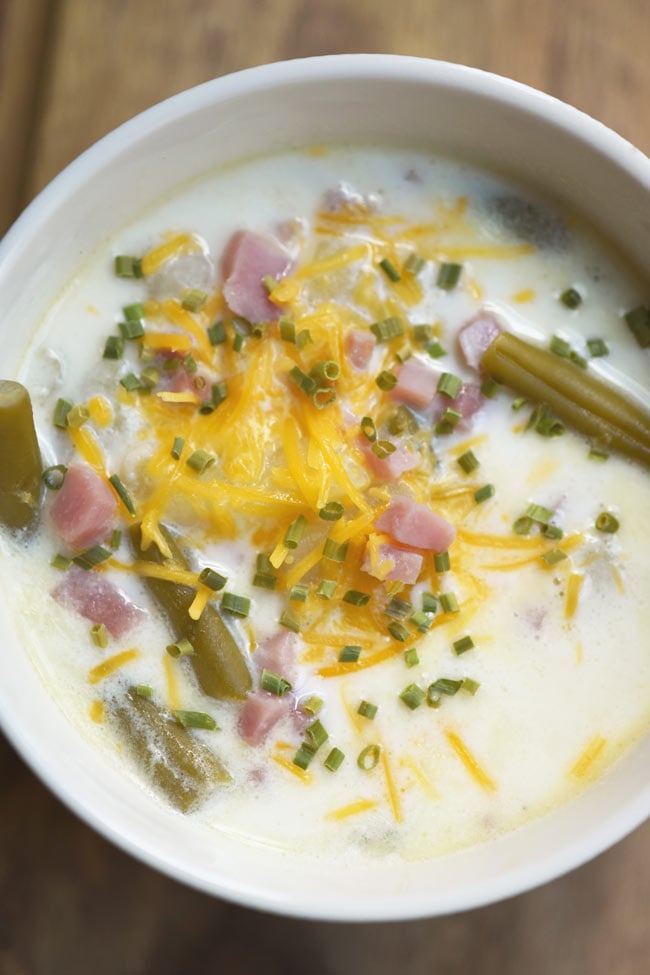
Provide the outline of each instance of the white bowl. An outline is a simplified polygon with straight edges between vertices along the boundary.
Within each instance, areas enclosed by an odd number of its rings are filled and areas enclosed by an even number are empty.
[[[101,140],[59,175],[27,209],[0,244],[0,283],[4,374],[12,376],[45,308],[81,262],[128,219],[172,188],[222,163],[271,149],[332,141],[420,145],[471,157],[548,193],[582,211],[637,263],[650,262],[650,161],[624,140],[582,113],[523,85],[462,66],[394,56],[357,55],[328,57],[268,65],[209,82],[150,109]],[[644,820],[650,811],[650,738],[646,738],[578,799],[500,839],[437,859],[397,865],[377,859],[360,871],[322,854],[316,867],[266,847],[246,845],[234,835],[199,829],[160,804],[106,763],[64,718],[16,636],[9,598],[1,593],[0,717],[7,735],[37,774],[80,816],[120,846],[153,867],[202,890],[247,905],[304,917],[337,920],[378,920],[413,918],[469,908],[517,893],[560,875],[607,848]]]

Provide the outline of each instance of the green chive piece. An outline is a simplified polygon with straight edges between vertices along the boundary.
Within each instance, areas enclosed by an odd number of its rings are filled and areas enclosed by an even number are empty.
[[[415,252],[412,252],[408,257],[404,265],[404,269],[413,275],[417,275],[422,269],[427,262]]]
[[[480,686],[479,682],[471,678],[465,677],[467,678],[463,678],[461,685],[461,691],[471,694],[472,696],[475,695]]]
[[[293,764],[304,770],[307,770],[315,755],[315,751],[312,746],[304,742],[303,741],[293,758]]]
[[[311,395],[311,399],[314,405],[318,409],[323,409],[335,402],[337,395],[336,390],[331,387],[318,387]]]
[[[591,357],[600,357],[609,355],[609,349],[605,341],[600,338],[587,339],[587,347]]]
[[[139,378],[133,373],[129,373],[120,379],[120,383],[129,393],[144,388]]]
[[[340,368],[337,362],[333,360],[318,360],[310,370],[310,376],[320,382],[321,381],[335,382],[340,377]]]
[[[118,529],[114,529],[111,534],[110,546],[113,551],[116,551],[119,547],[121,543],[122,536],[122,532]]]
[[[182,292],[181,299],[181,304],[182,308],[191,312],[198,312],[206,303],[208,296],[207,292],[196,288],[190,288]]]
[[[162,367],[164,371],[171,373],[177,372],[180,368],[181,364],[180,360],[176,358],[168,358],[164,360]]]
[[[525,397],[520,396],[515,398],[512,403],[511,407],[512,411],[517,412],[523,408],[527,403],[527,401]]]
[[[413,612],[413,606],[409,601],[403,600],[397,597],[393,597],[384,610],[384,615],[386,615],[393,619],[400,620],[404,620]]]
[[[551,520],[553,516],[553,511],[541,505],[533,503],[529,505],[525,515],[535,522],[544,525],[548,524]]]
[[[136,696],[141,697],[147,699],[151,699],[153,696],[153,688],[149,685],[139,684],[135,686]]]
[[[403,689],[399,696],[400,698],[410,710],[414,710],[420,706],[424,701],[426,693],[419,685],[412,683]]]
[[[435,429],[436,435],[447,435],[453,432],[458,423],[462,417],[462,414],[457,410],[448,407],[441,418],[436,425]]]
[[[454,641],[452,645],[456,655],[460,655],[474,648],[475,644],[471,636],[467,635]]]
[[[571,351],[570,343],[566,340],[558,336],[554,335],[550,341],[549,348],[551,352],[563,358],[568,358]]]
[[[42,480],[46,487],[51,490],[58,490],[62,487],[67,471],[67,467],[62,464],[61,464],[48,467],[43,471]]]
[[[332,598],[337,587],[337,583],[335,580],[323,579],[320,583],[316,592],[317,596],[328,600]]]
[[[595,446],[592,446],[589,451],[588,458],[599,462],[604,462],[608,460],[610,456],[608,452],[601,449]]]
[[[135,516],[135,508],[132,500],[127,490],[118,475],[110,475],[109,480],[128,512],[133,516]]]
[[[533,519],[526,515],[517,518],[513,524],[513,533],[520,535],[528,535],[532,529],[533,523]]]
[[[431,628],[432,620],[428,614],[420,610],[415,610],[409,618],[409,622],[418,629],[419,632],[425,633]]]
[[[102,358],[116,360],[121,359],[124,351],[124,341],[122,337],[111,335],[106,340]]]
[[[141,374],[140,379],[143,386],[149,389],[153,389],[158,383],[160,379],[160,373],[155,367],[146,367]]]
[[[166,651],[171,657],[176,658],[193,654],[195,649],[191,642],[187,638],[182,638],[176,642],[166,646]]]
[[[214,718],[210,715],[204,712],[176,709],[171,712],[173,716],[180,725],[186,728],[209,730],[220,730]]]
[[[199,582],[211,589],[213,591],[220,591],[226,584],[228,578],[210,567],[204,567],[199,575]]]
[[[410,668],[419,665],[420,661],[416,647],[412,647],[404,651],[404,660],[407,667]]]
[[[561,549],[553,549],[540,556],[546,565],[551,566],[556,564],[564,560],[568,557]]]
[[[338,747],[334,747],[329,753],[324,762],[324,767],[332,772],[336,772],[344,761],[345,755]]]
[[[598,531],[609,534],[615,533],[619,530],[620,524],[619,520],[610,512],[602,512],[596,517],[595,526]]]
[[[379,761],[381,753],[381,747],[377,744],[370,744],[361,751],[357,759],[357,764],[360,769],[367,772],[373,770],[377,765]]]
[[[433,327],[429,324],[423,323],[425,324],[414,324],[412,327],[412,333],[413,341],[421,345],[425,345],[433,340]]]
[[[393,389],[397,383],[397,378],[394,373],[388,370],[382,370],[375,380],[377,386],[383,391],[389,391]]]
[[[217,320],[216,322],[207,328],[207,334],[211,345],[214,346],[224,343],[226,339],[226,331],[224,323],[222,320]]]
[[[235,352],[240,352],[243,346],[245,337],[240,331],[235,331],[232,343],[232,347]]]
[[[252,585],[258,588],[269,590],[275,590],[277,583],[277,577],[271,573],[263,572],[256,572],[253,577]]]
[[[362,700],[357,709],[357,713],[361,716],[373,721],[378,711],[378,706],[366,700]]]
[[[458,395],[462,386],[462,380],[458,377],[451,373],[443,372],[440,376],[437,386],[437,392],[451,399],[455,399]]]
[[[296,331],[295,324],[287,318],[283,317],[279,320],[278,324],[280,336],[283,341],[288,342],[292,344],[296,344]]]
[[[370,601],[370,594],[351,589],[344,594],[342,598],[343,602],[359,607],[367,605]]]
[[[433,690],[433,685],[430,685],[427,689],[426,696],[428,708],[429,707],[437,709],[441,707],[442,703],[442,695],[438,692]]]
[[[371,324],[370,328],[376,338],[378,343],[384,343],[404,334],[404,327],[402,321],[396,316],[392,316],[383,320]]]
[[[87,571],[91,570],[98,565],[112,557],[112,551],[100,545],[96,545],[74,557],[72,561],[81,568]]]
[[[144,327],[141,319],[137,319],[133,320],[128,320],[124,322],[119,322],[118,326],[122,340],[136,340],[145,335]]]
[[[296,336],[296,346],[298,350],[302,350],[307,344],[313,343],[313,339],[311,333],[309,329],[302,329]]]
[[[264,287],[268,294],[271,294],[278,284],[278,282],[272,275],[268,274],[262,278],[262,283]]]
[[[562,292],[560,296],[560,301],[569,309],[573,310],[579,307],[582,302],[582,296],[575,288],[571,287]]]
[[[179,436],[180,437],[175,437],[173,445],[171,451],[171,455],[174,459],[178,460],[180,459],[185,442],[184,438]]]
[[[203,473],[208,468],[215,462],[215,458],[204,450],[202,449],[197,449],[189,456],[186,462],[187,466],[199,473]]]
[[[90,628],[90,633],[93,643],[98,647],[102,649],[108,648],[109,640],[108,633],[104,624],[102,622],[94,625]]]
[[[481,394],[485,397],[489,399],[495,398],[501,388],[501,384],[499,383],[490,376],[488,376],[482,381],[480,388]]]
[[[588,367],[588,362],[586,358],[580,355],[574,350],[572,350],[569,355],[569,360],[573,363],[580,368],[585,369]]]
[[[361,432],[371,443],[375,442],[377,438],[376,427],[373,419],[369,416],[364,416],[360,423]]]
[[[650,309],[643,306],[638,306],[625,314],[624,316],[626,323],[633,334],[637,342],[641,348],[646,348],[650,347]]]
[[[428,354],[431,358],[437,359],[445,356],[447,352],[437,339],[434,340],[426,346],[426,350]]]
[[[278,621],[280,625],[295,633],[300,633],[300,622],[289,610],[283,610]]]
[[[280,697],[284,696],[292,687],[291,683],[281,676],[265,668],[261,671],[260,680],[260,686],[262,690]]]
[[[305,373],[296,365],[289,372],[289,377],[307,396],[311,396],[318,387],[318,385],[316,381]]]
[[[341,650],[339,654],[338,661],[342,663],[354,663],[358,662],[362,649],[360,646],[346,645]]]
[[[439,598],[442,611],[445,613],[455,613],[459,612],[459,607],[456,595],[452,592],[440,594]]]
[[[250,611],[251,601],[249,598],[229,592],[224,592],[222,596],[220,604],[222,609],[241,617],[247,617]]]
[[[379,263],[379,265],[391,281],[396,282],[401,281],[401,276],[399,272],[388,258],[384,258]]]
[[[87,406],[80,404],[72,407],[67,416],[68,427],[75,429],[81,428],[90,418],[90,413]]]
[[[183,364],[188,374],[192,375],[196,373],[198,368],[196,361],[191,353],[188,353],[183,360]]]
[[[327,538],[324,544],[322,556],[327,559],[339,563],[345,562],[344,561],[348,552],[349,542],[337,542],[331,538]]]
[[[491,484],[486,484],[474,492],[474,499],[477,504],[486,501],[495,495],[495,487]]]
[[[126,320],[129,321],[139,321],[145,317],[145,312],[143,304],[140,301],[123,307],[122,311]]]
[[[297,584],[291,587],[289,594],[290,601],[303,602],[307,600],[309,593],[309,587],[304,585]]]
[[[439,267],[436,283],[439,288],[446,290],[451,290],[458,284],[463,267],[460,263],[444,263]]]
[[[204,415],[210,414],[228,397],[228,386],[226,381],[224,380],[212,385],[211,394],[210,399],[199,408],[199,412]],[[204,377],[199,377],[193,381],[198,388],[198,380]]]
[[[396,410],[391,413],[387,422],[388,432],[393,435],[399,435],[409,433],[416,433],[419,428],[418,422],[414,415],[405,406],[399,406]]]
[[[72,560],[60,554],[57,554],[51,559],[50,564],[51,566],[59,570],[64,571],[68,569],[72,563]]]
[[[431,692],[437,694],[443,694],[447,696],[454,696],[461,688],[463,684],[463,679],[439,678],[430,685]]]
[[[116,255],[114,261],[114,268],[116,276],[124,278],[142,278],[142,264],[141,259],[133,256],[123,255]]]
[[[541,534],[546,537],[551,539],[558,540],[563,538],[564,534],[563,529],[556,525],[552,524],[548,524],[543,527]]]
[[[394,639],[400,642],[406,642],[410,636],[409,630],[399,621],[393,621],[388,626],[388,631]]]
[[[328,501],[325,506],[319,509],[319,517],[326,521],[336,521],[340,519],[344,512],[344,507],[340,502],[334,501]]]
[[[387,440],[377,440],[371,447],[372,452],[381,460],[385,459],[397,449],[394,444]]]
[[[448,551],[434,554],[434,565],[436,573],[442,573],[450,570],[450,557]]]
[[[433,594],[427,593],[422,593],[422,608],[423,612],[436,614],[438,607],[438,600]]]
[[[327,740],[329,735],[319,719],[317,719],[308,726],[305,733],[311,746],[316,752]]]
[[[307,521],[304,515],[299,515],[288,527],[285,533],[283,541],[284,546],[290,549],[296,549],[304,534],[305,529],[307,525]]]
[[[458,457],[457,462],[463,471],[468,474],[474,472],[480,465],[480,463],[476,457],[472,450],[468,450]]]
[[[324,704],[324,700],[316,695],[312,695],[305,701],[300,703],[300,708],[306,713],[315,716],[320,712]]]

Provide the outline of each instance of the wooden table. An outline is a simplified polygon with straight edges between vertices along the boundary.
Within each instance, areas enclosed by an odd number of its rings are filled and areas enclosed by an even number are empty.
[[[456,0],[399,0],[166,0],[0,0],[0,232],[51,177],[90,143],[133,114],[179,90],[233,70],[268,61],[327,53],[362,51],[403,53],[468,63],[528,82],[591,113],[645,150],[650,152],[650,4],[645,0]],[[176,975],[183,970],[239,973],[353,973],[498,973],[502,975],[639,975],[650,970],[650,824],[595,861],[546,887],[497,905],[447,918],[395,924],[350,926],[288,920],[231,906],[186,889],[129,859],[79,822],[38,782],[4,740],[0,739],[0,975],[150,975]]]

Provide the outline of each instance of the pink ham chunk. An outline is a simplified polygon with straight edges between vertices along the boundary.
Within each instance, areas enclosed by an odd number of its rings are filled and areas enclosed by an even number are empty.
[[[100,476],[87,465],[75,464],[68,469],[62,486],[56,495],[51,507],[51,518],[56,530],[66,544],[75,549],[87,548],[101,541],[108,533],[111,528],[117,508],[117,498],[111,489]]]
[[[291,682],[295,679],[296,673],[297,641],[296,634],[289,630],[283,629],[264,640],[254,653],[254,661],[257,671],[261,674],[262,670],[266,669],[283,677]]]
[[[369,363],[376,345],[376,337],[369,331],[364,331],[360,329],[353,328],[348,331],[345,337],[345,350],[347,357],[354,369],[361,371],[365,370]]]
[[[231,238],[226,247],[223,257],[223,268],[224,280],[223,292],[228,305],[233,312],[252,322],[273,321],[280,316],[280,308],[270,300],[262,280],[268,275],[277,280],[287,273],[292,263],[290,254],[276,239],[248,231],[238,231]]]
[[[285,697],[281,697],[259,690],[250,694],[240,710],[238,720],[238,731],[241,738],[251,746],[257,746],[261,744],[279,721],[288,714],[291,707],[291,701]]]
[[[397,495],[391,502],[388,508],[383,511],[375,521],[376,529],[389,535],[397,542],[414,548],[437,552],[446,551],[455,539],[456,529],[443,518],[424,505],[416,502],[403,495]]]
[[[467,366],[477,372],[481,373],[481,360],[484,353],[498,334],[502,331],[502,327],[494,317],[487,313],[482,313],[465,324],[458,332],[457,341],[460,353]]]
[[[52,592],[52,596],[60,604],[73,609],[80,615],[96,624],[103,624],[111,635],[117,639],[121,637],[145,616],[144,611],[137,607],[102,574],[73,566],[66,573],[62,580]]]
[[[407,471],[413,469],[419,465],[420,459],[418,455],[402,443],[396,442],[394,451],[385,458],[381,459],[373,452],[371,443],[365,437],[361,437],[358,442],[365,459],[366,465],[375,479],[385,482],[395,482]]]
[[[397,375],[399,379],[389,395],[395,401],[419,409],[425,408],[431,404],[436,394],[436,390],[439,379],[439,373],[431,369],[420,359],[412,357],[402,364]]]
[[[379,549],[379,563],[392,563],[393,567],[388,573],[378,572],[373,572],[370,554],[368,553],[362,565],[362,570],[383,580],[396,581],[411,585],[416,583],[422,567],[423,558],[421,554],[389,544],[380,544]]]
[[[447,407],[461,413],[461,418],[458,422],[456,429],[463,431],[470,429],[472,417],[483,407],[485,399],[477,383],[463,383],[459,393],[454,399],[450,399],[440,394],[436,396],[430,416],[433,423],[437,422],[443,415]]]

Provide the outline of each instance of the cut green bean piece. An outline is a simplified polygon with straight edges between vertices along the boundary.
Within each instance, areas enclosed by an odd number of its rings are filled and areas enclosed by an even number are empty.
[[[638,461],[646,466],[650,467],[650,415],[642,407],[587,371],[576,369],[574,364],[508,333],[501,333],[493,341],[482,357],[482,366],[499,381],[536,402],[546,404],[550,410],[578,432],[600,442],[604,448],[617,451]]]
[[[184,812],[188,812],[206,800],[216,788],[232,781],[229,773],[214,753],[181,724],[172,719],[151,700],[134,687],[111,709],[122,733],[144,774],[148,776],[156,787],[164,793],[172,804]]]
[[[213,604],[207,604],[198,620],[191,620],[188,611],[195,597],[195,589],[164,579],[147,578],[145,583],[167,617],[176,640],[186,638],[193,646],[195,652],[187,658],[204,693],[215,698],[243,698],[252,685],[251,676],[246,658],[230,630]],[[161,534],[172,555],[171,560],[165,559],[153,543],[144,551],[141,545],[140,525],[130,526],[129,533],[137,558],[158,564],[168,564],[188,570],[190,566],[170,532],[161,525]]]
[[[12,529],[24,528],[32,522],[38,510],[42,489],[42,463],[36,435],[30,398],[26,388],[19,383],[7,380],[0,380],[0,522]]]

